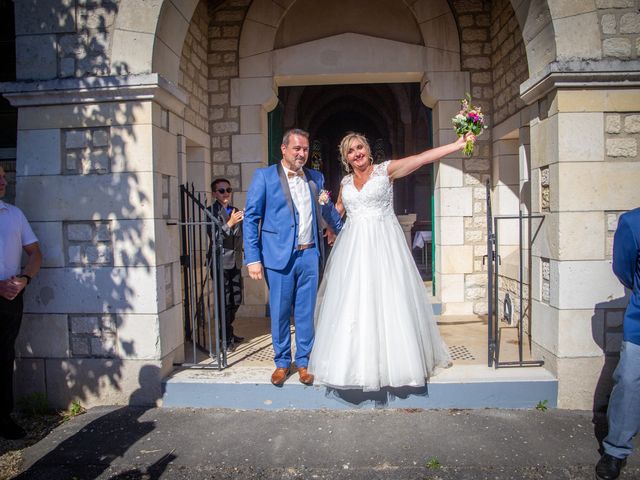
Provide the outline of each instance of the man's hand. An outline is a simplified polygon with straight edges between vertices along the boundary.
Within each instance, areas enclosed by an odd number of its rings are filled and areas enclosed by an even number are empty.
[[[251,278],[255,280],[262,280],[263,276],[263,268],[261,263],[257,262],[247,266],[248,270],[248,271]]]
[[[326,228],[324,233],[324,237],[326,237],[329,246],[332,246],[335,242],[337,236],[333,230],[329,228]]]
[[[10,279],[0,281],[0,296],[8,300],[14,300],[17,296],[25,287],[27,283],[26,278],[12,276]]]
[[[240,210],[234,209],[229,218],[227,225],[231,228],[237,224],[243,221],[244,215],[244,211]]]

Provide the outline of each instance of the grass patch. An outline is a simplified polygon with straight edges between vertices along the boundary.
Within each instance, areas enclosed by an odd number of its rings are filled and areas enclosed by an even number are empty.
[[[429,459],[426,464],[426,467],[433,470],[437,470],[441,468],[442,466],[439,460],[435,457]]]
[[[65,422],[77,416],[86,412],[86,411],[81,405],[78,401],[74,401],[68,410],[62,413],[63,419]]]
[[[548,407],[548,400],[544,399],[546,400],[539,401],[536,406],[535,409],[542,412],[547,411]]]

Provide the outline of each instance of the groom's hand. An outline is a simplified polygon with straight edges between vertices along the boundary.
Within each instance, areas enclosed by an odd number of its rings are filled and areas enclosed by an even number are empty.
[[[261,263],[257,262],[247,266],[250,277],[255,280],[262,280],[263,276],[263,268]]]

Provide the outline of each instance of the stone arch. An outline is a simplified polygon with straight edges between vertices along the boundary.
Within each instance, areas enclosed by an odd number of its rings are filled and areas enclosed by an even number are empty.
[[[130,74],[158,73],[171,82],[178,84],[180,58],[183,45],[192,16],[200,0],[165,0],[142,2],[134,0],[121,0],[113,34],[111,58],[111,73],[115,75]],[[135,42],[136,48],[130,48]]]
[[[254,0],[250,7],[245,20],[240,40],[239,53],[240,59],[274,50],[277,31],[282,21],[296,1],[286,3],[290,4],[285,7],[275,0]],[[422,34],[422,42],[425,47],[451,52],[459,52],[460,48],[458,32],[454,16],[446,0],[418,0],[414,2],[406,0],[404,2],[413,14]]]
[[[324,83],[360,83],[406,81],[416,81],[424,84],[422,99],[426,105],[433,107],[438,100],[458,98],[468,90],[468,75],[460,72],[460,40],[456,22],[447,0],[431,0],[403,1],[412,13],[421,33],[422,45],[409,44],[392,40],[354,33],[345,33],[280,49],[274,49],[279,26],[295,2],[287,2],[287,7],[275,0],[253,0],[243,24],[239,45],[239,72],[240,82],[236,83],[236,92],[250,88],[255,92],[263,92],[253,97],[268,111],[277,103],[274,85],[284,85]],[[311,51],[320,59],[316,66],[305,64]]]
[[[530,77],[534,77],[545,70],[549,64],[555,61],[566,62],[576,58],[583,59],[600,59],[602,55],[601,37],[598,22],[597,9],[593,0],[589,0],[582,2],[567,2],[560,0],[534,0],[530,2],[519,0],[510,0],[521,28],[526,50]]]

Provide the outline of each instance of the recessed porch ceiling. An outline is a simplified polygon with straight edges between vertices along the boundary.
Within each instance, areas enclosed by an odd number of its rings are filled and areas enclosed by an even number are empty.
[[[394,0],[370,0],[366,2],[359,0],[324,0],[320,3],[316,0],[297,0],[286,13],[280,23],[276,34],[274,46],[277,49],[344,33],[355,33],[418,45],[423,45],[423,38],[413,13],[405,3]]]

